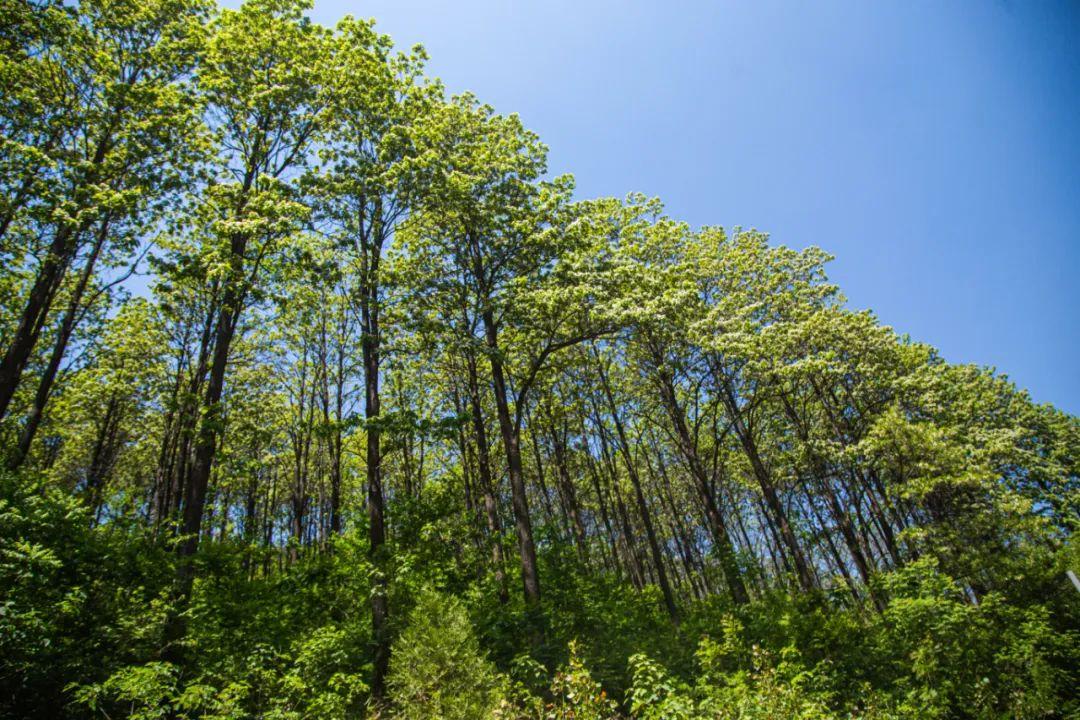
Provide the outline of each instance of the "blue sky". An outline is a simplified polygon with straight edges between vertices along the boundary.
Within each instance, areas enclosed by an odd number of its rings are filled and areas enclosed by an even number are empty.
[[[690,223],[751,226],[768,232],[776,243],[820,246],[836,256],[830,271],[855,308],[873,308],[884,323],[938,347],[948,360],[996,366],[1041,401],[1080,413],[1080,287],[1076,280],[1080,266],[1080,3],[976,0],[926,2],[761,2],[593,0],[367,0],[315,0],[314,19],[329,24],[346,14],[372,18],[402,46],[422,42],[431,54],[430,70],[454,92],[471,90],[502,113],[518,112],[550,147],[550,170],[575,174],[581,196],[618,195],[637,190],[663,198],[671,214]]]

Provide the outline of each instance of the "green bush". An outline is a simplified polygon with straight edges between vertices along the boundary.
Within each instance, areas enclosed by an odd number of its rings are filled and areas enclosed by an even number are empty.
[[[409,623],[395,643],[388,678],[388,686],[393,704],[393,716],[402,720],[477,720],[493,716],[504,698],[505,682],[481,651],[472,626],[462,603],[455,598],[441,595],[431,590],[421,592],[409,617]]]

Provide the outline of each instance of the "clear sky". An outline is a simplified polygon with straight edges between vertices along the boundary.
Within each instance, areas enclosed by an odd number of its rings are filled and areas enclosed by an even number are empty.
[[[430,70],[454,92],[471,90],[502,113],[518,112],[550,147],[550,170],[575,174],[581,196],[618,195],[637,190],[663,198],[671,215],[695,224],[754,227],[769,232],[775,242],[795,246],[818,245],[836,256],[830,273],[856,308],[873,308],[884,323],[938,347],[947,360],[996,366],[1036,398],[1080,414],[1080,11],[1080,3],[1018,0],[797,2],[691,0],[315,0],[314,19],[329,24],[346,14],[372,18],[402,46],[422,42],[431,54]]]

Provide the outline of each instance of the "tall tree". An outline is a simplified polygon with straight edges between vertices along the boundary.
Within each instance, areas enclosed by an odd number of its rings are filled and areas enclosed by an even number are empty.
[[[220,145],[218,173],[205,189],[205,252],[201,259],[220,288],[220,297],[213,312],[212,349],[190,475],[185,488],[177,589],[178,605],[167,631],[167,655],[177,654],[184,632],[182,612],[190,593],[195,570],[189,559],[197,551],[208,487],[216,452],[227,366],[236,329],[252,292],[258,290],[264,262],[307,214],[307,208],[298,201],[293,178],[305,162],[316,132],[323,103],[321,84],[326,33],[302,16],[310,4],[300,0],[250,0],[237,10],[224,10],[212,26],[213,33],[205,52],[197,81]]]
[[[383,697],[390,650],[384,550],[386,530],[380,384],[382,371],[386,269],[384,251],[399,224],[406,220],[419,201],[426,161],[417,123],[441,92],[439,86],[421,80],[424,52],[395,53],[390,39],[375,32],[372,23],[347,18],[338,25],[328,77],[326,125],[327,137],[318,174],[312,178],[316,225],[345,257],[344,270],[349,292],[359,310],[364,386],[367,489],[370,553],[375,568],[377,589],[372,596],[372,616],[375,644],[372,694],[377,700]]]
[[[0,359],[0,420],[6,416],[43,329],[50,323],[56,299],[72,268],[82,262],[82,277],[89,277],[106,246],[124,244],[129,251],[138,245],[139,231],[188,184],[203,152],[199,101],[194,97],[190,79],[210,5],[203,0],[91,1],[75,5],[49,4],[41,9],[6,2],[14,21],[3,39],[11,51],[1,69],[14,91],[0,106],[0,124],[6,131],[4,162],[0,164],[0,233],[5,264],[30,274]],[[77,310],[62,323],[56,354],[63,357]],[[78,309],[87,282],[76,281],[71,302]],[[55,372],[44,377],[46,396]]]
[[[411,251],[435,256],[430,264],[439,283],[460,283],[479,320],[475,331],[490,368],[492,393],[508,473],[521,565],[522,588],[527,608],[534,612],[540,603],[540,581],[522,457],[522,435],[529,393],[546,364],[560,351],[600,335],[610,329],[605,315],[596,308],[603,276],[602,255],[596,249],[606,241],[587,219],[592,206],[568,204],[573,181],[566,176],[547,183],[539,180],[545,170],[546,149],[516,116],[501,117],[469,96],[462,96],[443,106],[430,122],[431,134],[443,154],[432,182],[432,197],[415,231]]]

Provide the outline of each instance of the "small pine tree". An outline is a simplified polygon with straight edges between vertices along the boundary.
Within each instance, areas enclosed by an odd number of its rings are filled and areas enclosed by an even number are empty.
[[[395,644],[388,681],[395,717],[404,720],[475,720],[491,717],[504,695],[503,680],[481,651],[465,609],[459,600],[429,590],[422,593],[410,616],[408,626]]]

